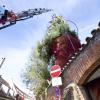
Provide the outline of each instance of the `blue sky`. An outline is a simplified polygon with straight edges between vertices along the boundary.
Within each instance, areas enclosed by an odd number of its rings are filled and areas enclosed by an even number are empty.
[[[92,29],[97,28],[97,25],[100,20],[100,8],[99,3],[100,5],[100,0],[0,0],[0,4],[6,6],[6,8],[14,11],[17,12],[24,10],[35,8],[49,8],[53,9],[53,11],[37,16],[34,17],[34,18],[26,20],[26,21],[19,22],[15,25],[7,28],[3,30],[0,30],[0,62],[2,57],[5,57],[6,59],[4,64],[0,70],[0,74],[7,79],[11,79],[20,87],[24,86],[21,80],[21,73],[24,69],[28,59],[31,52],[31,48],[34,48],[36,45],[37,41],[41,40],[43,37],[48,25],[49,25],[49,21],[51,20],[53,14],[55,13],[55,14],[63,16],[65,20],[71,20],[75,22],[77,26],[79,31],[78,34],[80,39],[82,43],[84,43],[87,36],[91,36],[90,32],[91,32]]]

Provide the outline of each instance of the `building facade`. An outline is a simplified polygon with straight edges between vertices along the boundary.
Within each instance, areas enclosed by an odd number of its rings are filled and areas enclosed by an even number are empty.
[[[99,28],[95,30],[94,30],[91,32],[92,36],[91,38],[89,37],[86,38],[87,44],[84,44],[80,50],[79,48],[79,51],[75,53],[73,57],[71,57],[71,58],[65,67],[65,69],[64,69],[62,77],[63,77],[63,87],[62,85],[64,98],[66,100],[100,100],[100,28]]]
[[[48,88],[47,97],[45,100],[96,100],[100,100],[100,27],[90,33],[92,34],[92,37],[87,37],[86,40],[87,43],[82,45],[82,47],[76,52],[70,58],[65,65],[62,70],[62,74],[61,75],[63,83],[61,87],[60,85],[61,94],[60,99],[57,98],[56,95],[54,88],[55,87],[50,87]]]

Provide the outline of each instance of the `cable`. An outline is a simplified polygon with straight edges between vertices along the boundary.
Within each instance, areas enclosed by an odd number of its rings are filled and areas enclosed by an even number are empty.
[[[68,21],[74,24],[76,28],[76,32],[77,31],[76,33],[78,37],[78,28],[75,22],[74,22],[70,20],[65,20]]]
[[[67,35],[69,42],[70,40],[70,43],[75,53],[75,48],[73,44],[71,39],[70,38],[69,34]]]

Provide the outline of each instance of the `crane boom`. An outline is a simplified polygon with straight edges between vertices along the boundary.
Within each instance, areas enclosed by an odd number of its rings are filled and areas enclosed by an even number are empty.
[[[16,24],[17,21],[20,21],[28,19],[33,17],[34,16],[39,15],[43,13],[45,13],[51,11],[51,9],[40,8],[37,8],[33,9],[29,9],[26,11],[22,11],[18,13],[10,12],[9,11],[10,15],[10,18],[9,15],[5,23],[6,24],[2,24],[2,21],[0,21],[1,22],[0,25],[0,30],[8,27],[12,25]]]
[[[17,21],[18,21],[30,18],[36,15],[41,15],[39,14],[45,13],[51,11],[51,9],[47,9],[43,8],[44,9],[40,8],[35,8],[37,9],[30,9],[26,11],[21,11],[23,12],[19,13],[16,14],[18,18],[17,17]]]

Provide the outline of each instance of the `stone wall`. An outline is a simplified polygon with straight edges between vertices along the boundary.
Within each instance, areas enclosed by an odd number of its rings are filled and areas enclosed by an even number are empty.
[[[79,51],[80,52],[75,53],[75,54],[72,59],[71,58],[69,62],[68,62],[63,70],[63,75],[62,73],[63,80],[63,84],[62,89],[66,90],[64,89],[68,88],[69,90],[69,87],[67,87],[73,83],[77,85],[77,89],[74,90],[74,92],[73,90],[71,94],[73,94],[74,99],[71,99],[70,97],[70,100],[90,100],[86,92],[86,91],[83,86],[87,80],[89,76],[93,71],[94,70],[96,69],[99,64],[100,66],[100,29],[98,28],[97,30],[93,30],[92,33],[93,37],[91,38],[87,38],[86,40],[87,42],[88,43],[84,45]],[[75,99],[77,97],[78,95],[78,99]],[[67,92],[66,94],[68,95]]]
[[[61,75],[63,82],[61,89],[62,98],[63,98],[62,100],[89,100],[88,96],[86,92],[86,91],[83,86],[87,80],[89,76],[93,71],[93,69],[94,71],[99,64],[100,66],[100,28],[96,29],[98,30],[94,30],[91,32],[92,36],[91,38],[88,37],[86,38],[87,44],[83,45],[83,46],[77,53],[76,51],[74,55],[72,56],[74,57],[71,57],[62,70],[62,75]],[[74,88],[73,86],[71,86],[72,83],[76,85],[77,86],[74,86],[78,88]],[[64,93],[68,96],[64,99],[63,96]],[[67,92],[64,90],[68,89]],[[53,96],[52,94],[51,97]],[[54,100],[56,99],[51,99]]]
[[[68,65],[64,71],[63,78],[63,86],[65,87],[71,82],[75,82],[77,84],[83,84],[88,76],[100,63],[100,32],[96,32],[95,34],[88,42],[85,46],[85,47],[82,48],[75,59]]]

